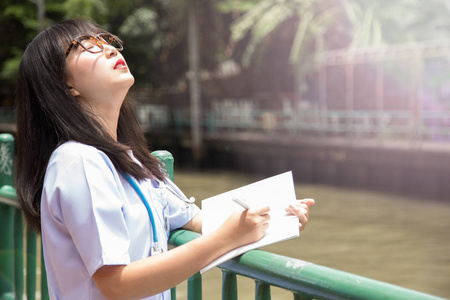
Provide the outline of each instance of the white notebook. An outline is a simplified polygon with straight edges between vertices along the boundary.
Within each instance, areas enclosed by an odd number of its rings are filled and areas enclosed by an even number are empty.
[[[207,234],[221,226],[236,209],[245,210],[231,199],[235,197],[243,199],[252,207],[258,207],[268,205],[270,208],[270,215],[269,228],[263,238],[256,243],[250,244],[237,248],[218,258],[200,271],[202,274],[214,267],[228,260],[253,249],[265,246],[299,236],[299,222],[296,216],[287,214],[285,211],[289,204],[296,200],[294,184],[291,170],[290,171],[223,193],[209,198],[202,201],[202,234]]]

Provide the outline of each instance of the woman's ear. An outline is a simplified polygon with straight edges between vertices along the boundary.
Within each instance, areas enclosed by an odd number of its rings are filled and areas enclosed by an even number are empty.
[[[70,86],[69,85],[69,89],[72,95],[75,97],[79,96],[80,94],[74,87]]]
[[[69,74],[66,79],[66,84],[70,91],[73,96],[76,97],[80,95],[79,91],[75,88],[73,87],[72,80]]]

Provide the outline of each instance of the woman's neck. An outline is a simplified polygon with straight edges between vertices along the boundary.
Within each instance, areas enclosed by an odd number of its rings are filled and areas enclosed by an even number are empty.
[[[122,102],[118,102],[110,101],[107,106],[103,104],[107,102],[92,102],[82,101],[83,105],[87,112],[93,115],[100,123],[108,134],[117,142],[117,132],[118,120],[121,106]]]

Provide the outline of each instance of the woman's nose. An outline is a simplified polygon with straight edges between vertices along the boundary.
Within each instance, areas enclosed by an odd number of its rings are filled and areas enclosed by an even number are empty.
[[[103,45],[105,53],[105,56],[108,58],[116,56],[118,52],[118,50],[114,47],[110,45]]]

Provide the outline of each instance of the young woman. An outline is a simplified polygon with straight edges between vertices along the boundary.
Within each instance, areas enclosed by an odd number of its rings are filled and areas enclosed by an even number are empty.
[[[28,46],[21,61],[18,83],[18,130],[17,195],[29,225],[41,233],[51,299],[171,299],[167,290],[181,282],[229,250],[262,238],[268,226],[268,207],[235,212],[219,230],[167,252],[168,231],[179,228],[201,232],[201,213],[198,207],[180,200],[175,186],[165,176],[158,161],[151,156],[126,93],[135,81],[121,53],[123,47],[120,40],[88,20],[68,20],[48,28],[37,36]],[[314,200],[304,200],[293,204],[288,210],[297,216],[303,228],[308,219],[308,208]]]

